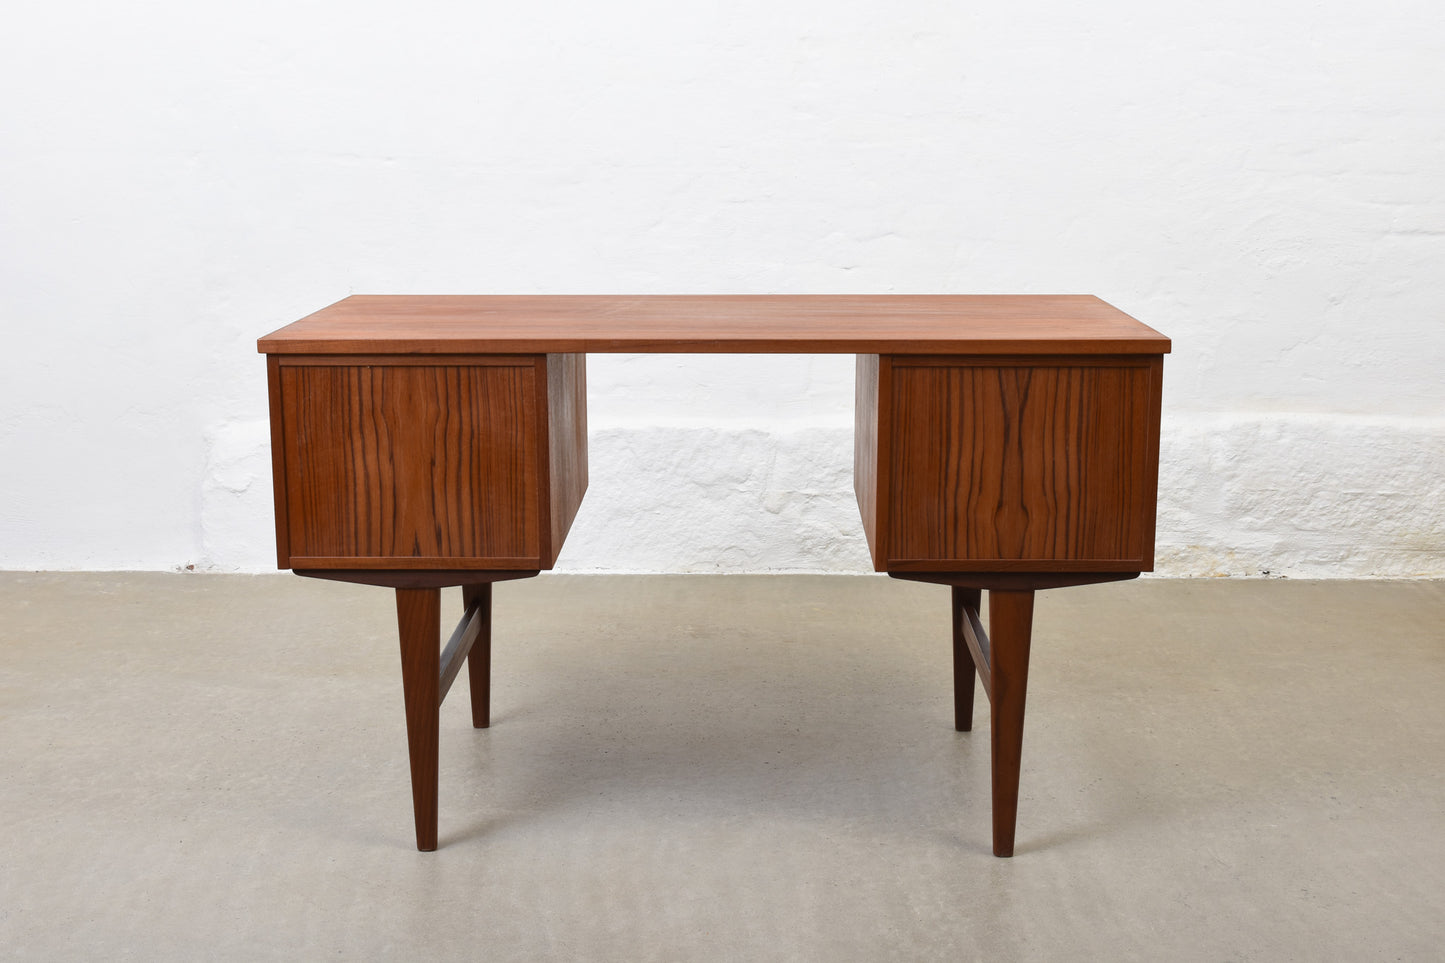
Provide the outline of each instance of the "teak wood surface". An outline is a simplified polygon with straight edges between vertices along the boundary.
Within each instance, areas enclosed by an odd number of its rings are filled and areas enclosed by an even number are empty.
[[[895,577],[953,586],[955,728],[970,730],[976,677],[990,700],[994,853],[1013,854],[1034,592],[1042,589],[1130,578],[1152,569],[1165,336],[1091,296],[354,296],[259,339],[268,360],[278,563],[303,575],[391,587],[396,594],[418,849],[437,846],[437,709],[465,659],[475,727],[489,725],[492,583],[534,575],[553,566],[587,488],[586,352],[856,353],[855,490],[874,567]],[[467,609],[444,654],[439,653],[439,588],[462,585]],[[989,592],[989,627],[979,617],[983,591]]]
[[[543,570],[552,568],[587,487],[584,355],[431,356],[421,365],[413,357],[271,356],[271,420],[276,500],[278,567],[302,570],[445,570],[462,569]]]
[[[877,571],[1102,572],[1152,570],[1162,363],[1159,357],[1113,356],[967,357],[860,355],[858,360],[855,457],[855,485],[867,538]]]
[[[261,338],[258,345],[263,353],[304,354],[602,353],[606,352],[950,354],[1158,354],[1170,351],[1169,339],[1096,297],[1085,295],[741,295],[717,296],[397,296],[359,295],[347,298]]]

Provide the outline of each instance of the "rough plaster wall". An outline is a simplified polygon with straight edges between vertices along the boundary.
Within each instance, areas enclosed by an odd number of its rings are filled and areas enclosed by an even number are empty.
[[[11,5],[0,45],[0,489],[0,567],[268,569],[273,563],[263,369],[255,337],[351,292],[1093,292],[1169,334],[1159,536],[1160,571],[1178,574],[1445,575],[1445,399],[1439,371],[1445,358],[1445,16],[1434,2],[1230,2],[1183,7],[1111,0],[1091,4],[651,3],[489,5],[260,2],[233,18],[179,0],[137,6],[55,1]],[[850,358],[591,357],[592,485],[562,559],[567,568],[712,571],[868,568],[851,491]]]

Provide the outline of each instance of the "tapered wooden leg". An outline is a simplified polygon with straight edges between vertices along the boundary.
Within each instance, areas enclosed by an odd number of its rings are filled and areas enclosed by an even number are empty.
[[[955,702],[955,730],[962,732],[971,731],[977,670],[976,664],[965,640],[964,628],[966,618],[965,609],[978,613],[982,594],[979,590],[954,586],[952,591],[953,641],[953,675]]]
[[[492,582],[463,586],[463,605],[466,610],[476,601],[480,602],[480,631],[467,657],[473,727],[478,728],[488,728],[490,723]]]
[[[428,852],[437,849],[440,626],[440,590],[435,588],[397,588],[396,595],[417,849]]]
[[[1002,857],[1013,856],[1017,816],[1021,755],[1034,594],[1032,590],[991,590],[989,596],[989,660],[991,664],[990,700],[991,704],[992,814],[993,822],[994,855]]]

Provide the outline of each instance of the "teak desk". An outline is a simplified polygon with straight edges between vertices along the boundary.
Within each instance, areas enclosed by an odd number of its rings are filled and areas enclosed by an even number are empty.
[[[278,566],[309,576],[393,587],[396,593],[417,845],[423,852],[437,848],[438,707],[466,661],[474,727],[489,725],[491,584],[552,569],[587,486],[585,354],[590,352],[857,354],[855,487],[874,568],[891,576],[952,586],[955,728],[971,730],[975,675],[990,699],[994,853],[1013,854],[1033,600],[1038,589],[1126,579],[1153,568],[1162,364],[1168,338],[1091,296],[351,296],[259,340],[268,361]],[[439,589],[462,586],[466,613],[441,652]],[[990,592],[988,631],[978,617],[983,590]]]

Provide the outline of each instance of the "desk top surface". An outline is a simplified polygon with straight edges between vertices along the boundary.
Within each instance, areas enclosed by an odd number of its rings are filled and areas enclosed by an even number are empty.
[[[447,296],[351,296],[259,339],[258,350],[270,354],[427,354],[617,352],[690,353],[1035,354],[1161,354],[1170,351],[1170,339],[1095,297],[1086,295],[929,295]]]

